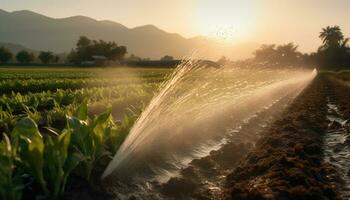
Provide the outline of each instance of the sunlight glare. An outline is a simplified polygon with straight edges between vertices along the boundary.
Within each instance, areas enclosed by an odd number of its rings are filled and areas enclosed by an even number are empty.
[[[197,2],[196,6],[195,17],[196,29],[203,35],[222,40],[231,41],[229,42],[239,40],[244,37],[248,33],[252,26],[254,22],[254,3],[251,1],[246,1],[224,0],[219,1],[207,0],[201,0]]]

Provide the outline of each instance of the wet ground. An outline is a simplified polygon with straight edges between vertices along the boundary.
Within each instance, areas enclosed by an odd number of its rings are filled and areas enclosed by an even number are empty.
[[[263,136],[257,143],[256,148],[250,152],[248,156],[243,159],[238,167],[228,176],[226,185],[227,189],[225,198],[240,199],[340,199],[340,194],[335,175],[336,170],[333,165],[324,161],[324,136],[327,134],[329,121],[327,119],[328,110],[327,103],[327,98],[334,95],[335,88],[330,88],[330,80],[320,74],[284,112],[278,120],[270,127],[264,131]]]
[[[244,121],[241,125],[229,131],[226,138],[226,143],[217,150],[211,151],[209,155],[192,161],[189,166],[181,170],[180,176],[174,177],[165,183],[159,186],[159,188],[164,198],[183,199],[221,199],[225,183],[226,177],[234,167],[238,165],[239,161],[253,149],[263,130],[272,123],[275,119],[290,102],[292,98],[289,96],[285,96],[285,97],[273,103],[254,115],[249,119]]]
[[[334,180],[338,185],[341,197],[344,199],[350,199],[350,162],[350,126],[348,120],[344,119],[343,114],[339,110],[336,104],[337,102],[333,101],[328,97],[328,110],[327,119],[329,120],[328,129],[324,137],[324,151],[325,161],[333,165],[337,172],[331,175],[335,178]]]
[[[350,197],[350,154],[350,100],[350,83],[338,78],[336,75],[329,75],[328,80],[330,84],[329,87],[333,89],[334,93],[328,97],[328,112],[327,116],[328,120],[328,128],[327,133],[324,137],[325,143],[324,154],[325,158],[325,162],[332,164],[336,170],[331,175],[334,181],[337,185],[342,199],[349,199]]]

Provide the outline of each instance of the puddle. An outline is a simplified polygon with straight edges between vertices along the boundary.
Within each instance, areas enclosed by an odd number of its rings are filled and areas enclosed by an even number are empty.
[[[325,161],[330,163],[337,168],[338,175],[341,179],[342,183],[340,185],[340,191],[342,199],[350,199],[350,172],[349,168],[350,164],[350,135],[344,127],[347,121],[342,118],[342,114],[339,111],[336,105],[328,98],[328,112],[327,117],[330,122],[328,127],[328,131],[324,137],[324,141],[325,147],[324,149]],[[346,141],[349,137],[348,142]]]

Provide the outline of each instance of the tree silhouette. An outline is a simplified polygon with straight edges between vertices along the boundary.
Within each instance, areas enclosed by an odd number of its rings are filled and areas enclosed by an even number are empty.
[[[284,63],[288,63],[293,64],[291,63],[296,63],[301,56],[302,55],[301,53],[297,51],[298,47],[299,46],[292,44],[294,43],[289,43],[285,45],[281,45],[277,47],[276,51],[279,58],[279,61]]]
[[[16,56],[16,60],[20,63],[24,64],[27,63],[31,63],[34,59],[34,55],[25,50],[21,50],[23,51],[18,52]]]
[[[339,46],[343,49],[344,49],[348,48],[348,44],[349,38],[345,38],[341,43],[341,46]]]
[[[54,55],[53,61],[54,63],[58,63],[60,60],[60,58],[57,54],[55,57]]]
[[[108,60],[112,60],[114,61],[123,59],[125,55],[127,52],[127,50],[125,46],[119,46],[114,42],[108,42],[101,40],[91,40],[85,36],[81,36],[78,41],[76,45],[76,49],[73,49],[69,55],[68,56],[68,61],[75,64],[79,65],[86,61],[94,61],[94,56],[103,56]]]
[[[80,37],[77,43],[77,48],[81,48],[88,47],[91,43],[91,41],[88,37],[84,36],[80,36]]]
[[[323,43],[323,46],[326,48],[336,48],[341,46],[344,42],[344,36],[339,26],[335,26],[331,27],[332,26],[328,26],[325,28],[323,28],[319,35],[319,38],[321,38]],[[346,40],[345,43],[347,42]]]
[[[348,38],[344,38],[344,36],[339,26],[328,26],[324,28],[321,30],[319,37],[322,41],[322,46],[320,46],[317,52],[316,57],[318,64],[323,67],[330,67],[335,68],[333,67],[340,68],[345,67],[349,65],[350,57],[349,49],[347,44],[349,39]]]
[[[169,61],[174,60],[173,56],[166,55],[164,56],[159,60],[164,61]]]
[[[54,56],[52,52],[48,51],[44,51],[40,52],[40,53],[38,57],[43,64],[47,64],[54,59]]]
[[[13,56],[11,52],[7,49],[3,47],[0,47],[0,62],[3,63],[7,63],[11,60]]]
[[[261,47],[254,52],[255,58],[256,60],[263,61],[271,61],[276,59],[276,45],[272,44],[271,45],[263,44]]]
[[[273,45],[262,45],[260,49],[259,49],[254,52],[255,58],[258,62],[259,61],[282,64],[289,64],[287,65],[293,64],[297,64],[301,62],[302,54],[297,50],[299,46],[292,44],[294,43],[290,43],[283,45],[278,45],[278,46],[271,44]]]

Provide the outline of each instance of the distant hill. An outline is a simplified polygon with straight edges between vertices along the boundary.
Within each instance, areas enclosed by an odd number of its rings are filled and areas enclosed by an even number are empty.
[[[57,19],[49,17],[33,12],[25,10],[9,12],[0,9],[0,41],[11,43],[20,44],[32,49],[45,50],[49,50],[57,53],[68,52],[72,49],[80,36],[83,35],[93,39],[100,39],[114,41],[118,44],[127,46],[128,52],[146,58],[159,58],[165,55],[171,55],[177,58],[187,56],[195,49],[199,49],[199,55],[209,58],[215,59],[222,56],[225,56],[236,59],[249,57],[251,53],[258,46],[255,44],[242,44],[233,46],[229,45],[220,45],[216,42],[203,37],[198,37],[187,39],[176,33],[169,33],[158,28],[152,25],[147,25],[133,28],[129,28],[113,21],[99,21],[88,17],[78,16]]]
[[[26,50],[33,53],[38,53],[38,51],[31,49],[25,47],[21,45],[9,43],[0,42],[0,47],[4,47],[10,50],[13,54],[17,54],[19,51]]]

